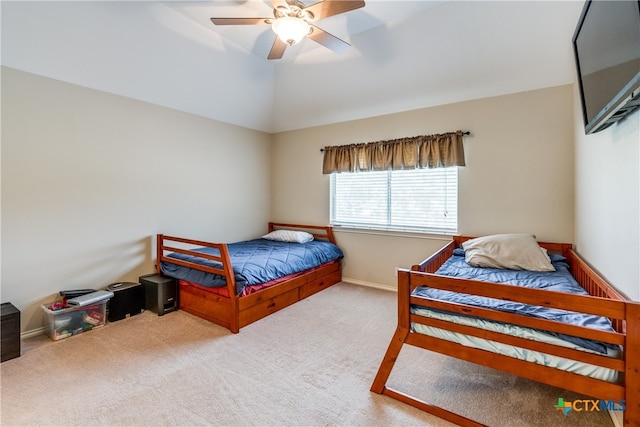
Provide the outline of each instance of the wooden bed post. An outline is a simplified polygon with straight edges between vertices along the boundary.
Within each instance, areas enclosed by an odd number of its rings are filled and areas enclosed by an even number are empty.
[[[161,259],[163,255],[162,246],[163,237],[162,233],[157,235],[156,244],[156,271],[157,273],[161,273]]]
[[[409,315],[409,296],[410,294],[409,275],[408,271],[398,270],[398,323],[396,331],[393,336],[387,350],[370,390],[381,395],[385,389],[385,385],[392,370],[402,347],[409,333],[410,324]]]
[[[330,242],[334,243],[335,244],[336,242],[334,234],[331,226],[327,226],[326,229],[327,236]]]
[[[229,328],[232,333],[239,333],[240,326],[239,317],[239,297],[236,289],[235,276],[231,262],[227,244],[222,244],[220,250],[220,255],[225,275],[227,290],[228,290],[231,314]]]
[[[627,310],[626,317],[625,369],[625,401],[626,409],[624,413],[624,420],[625,426],[634,427],[640,426],[640,303],[634,302],[629,302],[626,306]]]

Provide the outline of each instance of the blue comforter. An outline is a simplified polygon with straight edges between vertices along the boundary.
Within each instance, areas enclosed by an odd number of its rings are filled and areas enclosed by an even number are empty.
[[[343,257],[342,251],[334,244],[324,241],[316,240],[306,243],[294,243],[274,241],[265,239],[255,239],[247,241],[232,243],[227,245],[232,266],[234,271],[237,293],[241,294],[245,286],[264,283],[326,263]],[[223,276],[212,274],[166,262],[161,262],[161,269],[164,274],[175,278],[184,280],[208,287],[221,287],[226,286],[226,281]],[[173,253],[170,257],[186,260],[199,264],[221,268],[220,264],[214,261],[188,255]],[[219,255],[219,250],[211,248],[201,248],[196,251],[215,255]]]
[[[533,288],[584,295],[589,295],[575,280],[571,274],[565,258],[560,255],[554,254],[549,255],[556,271],[550,272],[537,272],[521,270],[508,270],[492,268],[476,268],[466,263],[463,249],[455,249],[453,255],[439,269],[435,274],[505,284],[509,284]],[[507,312],[520,314],[607,331],[613,331],[610,320],[604,317],[508,301],[429,288],[423,286],[415,289],[413,294],[430,298],[482,307],[486,307]],[[617,350],[617,346],[592,341],[580,338],[547,332],[583,347],[606,354],[606,346]]]

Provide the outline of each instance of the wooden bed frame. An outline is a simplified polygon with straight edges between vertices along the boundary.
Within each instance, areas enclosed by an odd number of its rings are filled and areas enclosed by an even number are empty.
[[[225,243],[214,243],[159,234],[157,238],[157,261],[156,270],[160,273],[160,263],[164,261],[214,274],[225,276],[229,298],[197,286],[180,284],[179,291],[179,305],[180,309],[229,329],[232,333],[238,333],[241,328],[341,281],[341,260],[320,266],[274,285],[244,296],[237,296],[235,281],[227,247]],[[331,226],[323,226],[277,223],[269,222],[269,232],[279,229],[297,230],[310,232],[315,239],[326,240],[335,244],[335,240]],[[214,268],[172,258],[167,256],[170,251],[209,259],[221,263],[221,268]],[[197,247],[209,247],[219,249],[220,256],[209,255],[192,251]],[[175,246],[176,242],[180,247]]]
[[[546,250],[562,253],[567,259],[574,277],[591,296],[585,296],[442,276],[433,273],[452,255],[453,250],[472,237],[456,236],[452,241],[435,254],[408,270],[398,270],[398,325],[371,388],[372,392],[385,395],[462,426],[480,426],[480,423],[385,386],[403,344],[407,344],[446,355],[603,400],[624,401],[626,408],[623,413],[625,426],[640,426],[640,302],[628,301],[604,280],[573,251],[571,244],[538,242]],[[616,359],[525,339],[410,313],[410,305],[417,305],[581,337],[624,346],[621,358]],[[616,332],[601,332],[593,329],[482,308],[444,302],[410,295],[415,288],[424,285],[434,288],[604,316],[610,318]],[[619,371],[623,379],[616,384],[470,347],[414,332],[411,326],[413,322],[495,341]]]

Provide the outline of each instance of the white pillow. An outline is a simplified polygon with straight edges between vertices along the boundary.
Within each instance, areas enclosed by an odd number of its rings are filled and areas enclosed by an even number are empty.
[[[301,231],[285,230],[276,230],[261,237],[270,240],[286,242],[306,243],[312,241],[314,238],[312,234],[305,232]]]
[[[485,267],[518,270],[541,271],[555,271],[545,249],[540,247],[535,240],[535,236],[527,234],[499,234],[472,239],[463,243],[462,247],[465,251],[465,261],[475,267]]]

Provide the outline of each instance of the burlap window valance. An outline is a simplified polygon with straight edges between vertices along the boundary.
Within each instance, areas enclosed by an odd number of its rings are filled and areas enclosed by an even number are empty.
[[[433,168],[465,165],[463,145],[463,131],[456,131],[443,134],[424,135],[377,142],[354,144],[339,146],[329,146],[324,148],[323,174],[330,174],[336,172],[353,172],[426,168]]]

